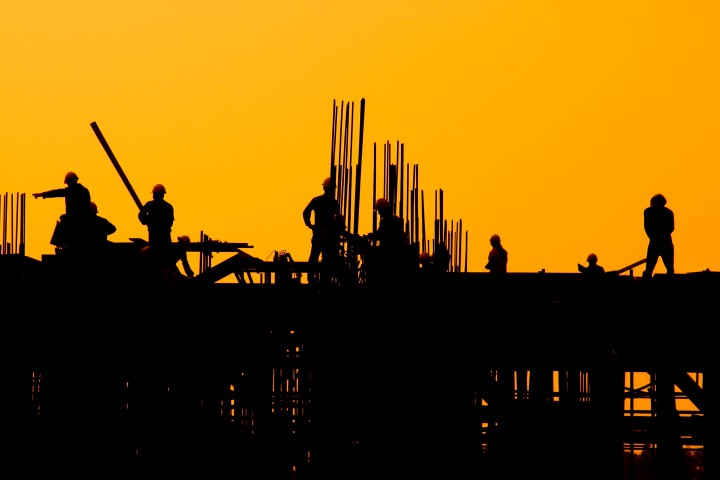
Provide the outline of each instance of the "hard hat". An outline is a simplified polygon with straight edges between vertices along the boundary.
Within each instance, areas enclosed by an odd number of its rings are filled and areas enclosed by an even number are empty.
[[[324,179],[322,183],[323,188],[331,188],[335,187],[335,185],[333,181],[330,177],[328,177]]]
[[[153,194],[157,193],[161,193],[165,194],[166,192],[166,191],[165,187],[161,184],[157,184],[153,187],[152,192]]]
[[[68,171],[65,176],[64,183],[66,183],[67,184],[70,179],[78,180],[78,177],[76,173],[72,171]]]
[[[431,260],[432,259],[431,255],[427,252],[422,252],[421,254],[420,252],[419,258],[420,262],[426,262]]]
[[[98,213],[98,209],[97,205],[93,202],[90,202],[91,211],[96,214]]]
[[[589,262],[592,261],[596,262],[598,259],[596,254],[592,253],[590,253],[587,258],[588,263]]]
[[[384,198],[379,198],[375,201],[374,208],[375,210],[379,210],[381,209],[390,207],[390,204],[388,200]]]
[[[184,242],[186,243],[190,243],[190,239],[189,236],[185,235],[182,235],[177,237],[178,241]]]

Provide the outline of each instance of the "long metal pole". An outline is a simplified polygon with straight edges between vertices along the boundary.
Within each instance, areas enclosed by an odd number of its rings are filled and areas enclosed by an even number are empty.
[[[359,223],[360,195],[361,187],[362,161],[364,129],[365,105],[365,99],[362,97],[360,105],[359,133],[358,148],[358,156],[356,176],[355,196],[354,207],[354,216],[353,233],[358,235]]]
[[[143,205],[133,188],[108,144],[98,126],[95,122],[91,122],[91,126],[97,137],[121,178],[138,208],[141,210]]]

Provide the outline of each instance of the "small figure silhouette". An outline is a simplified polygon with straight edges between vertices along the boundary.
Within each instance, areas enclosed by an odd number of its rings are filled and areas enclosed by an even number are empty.
[[[643,278],[651,278],[658,261],[661,257],[666,269],[668,275],[674,275],[674,246],[672,238],[672,234],[675,228],[673,211],[666,207],[667,199],[661,194],[655,194],[650,201],[650,206],[644,210],[644,228],[649,240],[647,249],[646,262],[646,267],[643,273]]]
[[[366,269],[368,280],[377,284],[382,283],[390,286],[393,282],[406,280],[405,275],[417,269],[417,253],[411,252],[407,234],[405,233],[402,219],[393,213],[392,204],[385,198],[379,198],[375,201],[374,209],[380,216],[377,230],[366,235],[366,239],[375,244],[366,251],[365,257]]]
[[[488,255],[488,262],[485,267],[491,274],[500,275],[507,273],[508,253],[502,245],[500,237],[498,234],[493,234],[490,238],[490,243],[492,247]]]
[[[587,257],[588,266],[584,266],[578,263],[578,270],[582,273],[590,277],[594,278],[602,276],[606,273],[604,268],[598,264],[598,256],[594,253],[590,253]]]
[[[111,242],[108,240],[108,236],[116,232],[116,226],[106,219],[98,214],[98,208],[95,202],[90,202],[92,213],[90,235],[94,253],[105,253]]]
[[[380,217],[379,223],[376,231],[367,235],[369,239],[375,241],[378,247],[388,255],[398,255],[404,247],[408,245],[408,239],[404,229],[402,220],[394,214],[390,202],[384,198],[378,198],[375,203],[374,208],[378,213]]]
[[[335,224],[337,217],[340,213],[340,206],[335,196],[336,186],[334,180],[329,177],[322,182],[323,194],[313,197],[302,212],[303,220],[306,226],[312,230],[311,247],[308,262],[317,266],[320,259],[333,256],[336,252],[337,244],[335,232],[337,228]],[[321,275],[312,270],[311,264],[311,269],[308,275],[308,282],[313,283],[320,279]]]
[[[59,250],[72,249],[80,250],[83,245],[89,237],[89,232],[91,217],[91,196],[89,190],[83,185],[79,183],[79,178],[75,172],[69,171],[65,176],[64,182],[66,187],[33,194],[34,198],[56,198],[63,197],[65,201],[65,213],[61,215],[54,232],[50,243],[56,246]]]

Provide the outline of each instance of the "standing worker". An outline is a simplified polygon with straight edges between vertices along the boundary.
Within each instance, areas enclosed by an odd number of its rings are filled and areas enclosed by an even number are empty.
[[[67,248],[72,249],[82,246],[89,237],[89,227],[91,220],[91,196],[89,190],[83,185],[79,183],[79,178],[75,172],[69,171],[65,176],[64,182],[66,187],[33,194],[33,198],[52,198],[65,197],[65,213],[61,215],[50,243],[61,249]]]
[[[644,228],[649,240],[646,259],[646,267],[643,273],[643,278],[651,278],[655,267],[660,257],[665,265],[668,276],[674,274],[674,246],[672,238],[672,234],[674,230],[674,215],[673,211],[666,207],[667,199],[661,194],[656,194],[651,198],[649,207],[644,210]]]
[[[316,267],[321,256],[326,260],[334,253],[330,250],[336,248],[337,244],[332,237],[333,225],[335,220],[340,213],[340,207],[335,195],[336,186],[333,178],[329,177],[322,182],[323,194],[313,197],[302,212],[303,220],[306,226],[312,230],[311,248],[308,260],[311,268],[308,275],[308,281],[312,283],[318,280],[317,273],[313,271],[311,267]]]
[[[500,237],[498,234],[493,234],[490,238],[491,249],[488,255],[488,262],[485,267],[491,274],[500,275],[507,273],[508,253],[502,245]]]
[[[144,204],[138,215],[139,221],[148,228],[148,241],[151,249],[165,250],[172,244],[171,234],[172,226],[174,222],[174,207],[164,199],[166,192],[165,187],[161,184],[156,184],[152,190],[153,199]]]

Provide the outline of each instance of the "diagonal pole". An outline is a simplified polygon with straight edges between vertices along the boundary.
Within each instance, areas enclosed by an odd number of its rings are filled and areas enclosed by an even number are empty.
[[[137,206],[141,211],[143,205],[133,188],[108,144],[99,128],[95,122],[91,122],[91,126],[97,137],[121,178]]]

